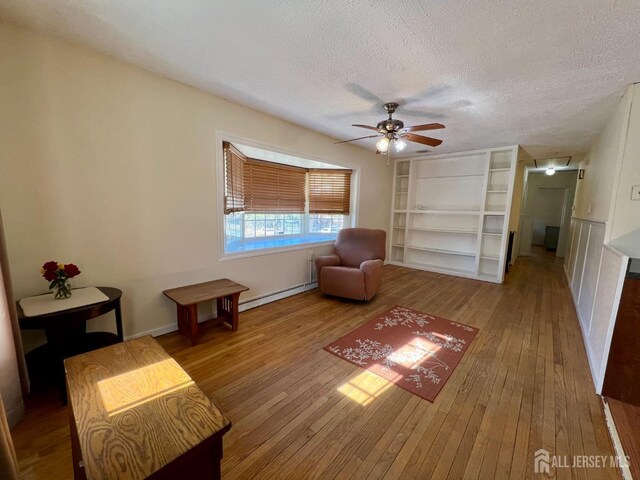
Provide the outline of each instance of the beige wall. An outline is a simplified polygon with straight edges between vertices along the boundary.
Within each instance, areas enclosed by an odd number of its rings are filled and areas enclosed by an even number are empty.
[[[304,283],[309,277],[308,249],[242,259],[218,261],[218,230],[216,210],[220,207],[216,188],[216,133],[221,131],[295,154],[349,166],[359,171],[359,205],[357,225],[388,229],[392,171],[378,155],[350,145],[332,146],[333,139],[156,75],[79,46],[7,24],[0,24],[0,143],[3,149],[0,170],[0,197],[16,296],[21,297],[46,291],[46,282],[39,275],[40,264],[50,259],[77,263],[82,271],[73,286],[106,285],[123,289],[125,336],[175,325],[175,306],[162,296],[162,289],[227,276],[252,288],[242,298],[249,299]]]
[[[509,230],[514,231],[518,231],[520,213],[522,206],[524,190],[526,163],[531,157],[519,146],[518,151],[516,168],[513,191],[511,208],[509,222]]]
[[[610,239],[613,240],[633,231],[640,229],[640,201],[631,201],[632,185],[640,185],[640,85],[635,83],[630,89],[631,107],[629,116],[628,129],[624,132],[625,142],[617,189],[615,195]]]
[[[576,193],[574,216],[582,219],[599,222],[606,222],[611,218],[612,199],[617,188],[620,164],[627,128],[628,119],[631,102],[631,93],[629,90],[618,103],[614,112],[608,120],[598,138],[580,164],[580,168],[585,170],[585,178],[579,181]]]
[[[512,251],[511,264],[515,263],[518,255],[519,249],[520,234],[519,229],[521,209],[522,209],[527,161],[532,158],[520,147],[518,147],[517,161],[516,166],[511,207],[509,221],[509,231],[516,232]]]
[[[631,186],[640,184],[640,85],[636,84],[629,87],[596,141],[579,166],[585,169],[585,178],[578,182],[576,197],[574,217],[599,222],[606,222],[605,243],[640,229],[640,201],[631,201]]]

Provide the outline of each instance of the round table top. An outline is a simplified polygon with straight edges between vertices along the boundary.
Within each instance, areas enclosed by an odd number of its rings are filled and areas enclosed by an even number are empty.
[[[120,300],[122,293],[120,289],[112,287],[96,287],[109,298],[108,300],[101,302],[36,316],[30,317],[25,316],[18,301],[16,303],[19,323],[21,328],[26,329],[39,329],[46,328],[51,320],[67,319],[65,320],[88,320],[104,314],[119,307]]]

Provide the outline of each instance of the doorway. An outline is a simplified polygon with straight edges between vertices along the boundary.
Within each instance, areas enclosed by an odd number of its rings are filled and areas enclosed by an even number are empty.
[[[544,246],[558,257],[564,257],[568,242],[571,216],[577,181],[577,170],[557,172],[554,176],[547,175],[543,172],[529,172],[526,177],[522,207],[519,226],[518,255],[527,256],[531,255],[532,246]]]
[[[569,195],[569,188],[545,187],[539,187],[534,193],[534,203],[532,215],[532,238],[531,245],[543,246],[550,251],[555,251],[557,256],[564,257],[564,253],[566,248],[566,230],[563,226],[567,220],[566,216],[567,206],[567,199]]]

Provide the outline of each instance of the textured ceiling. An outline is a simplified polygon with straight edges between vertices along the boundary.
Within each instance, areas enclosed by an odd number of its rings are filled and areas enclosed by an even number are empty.
[[[431,132],[445,141],[434,153],[520,143],[535,158],[584,152],[598,133],[627,85],[640,80],[640,2],[636,0],[524,0],[500,1],[478,0],[407,0],[392,2],[373,0],[214,0],[0,0],[0,17],[88,45],[150,70],[343,140],[368,134],[366,130],[351,127],[352,122],[374,125],[385,117],[381,104],[396,100],[401,106],[395,116],[409,125],[436,121],[446,124],[447,130]],[[373,150],[375,140],[365,140],[358,143]],[[409,154],[425,147],[410,143]]]

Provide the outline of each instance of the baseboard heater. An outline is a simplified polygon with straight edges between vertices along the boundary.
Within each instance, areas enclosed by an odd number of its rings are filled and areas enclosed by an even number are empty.
[[[281,290],[264,294],[264,295],[240,302],[239,307],[239,311],[242,312],[256,307],[282,299],[317,288],[317,282],[313,282],[309,283],[305,283],[301,284]]]

